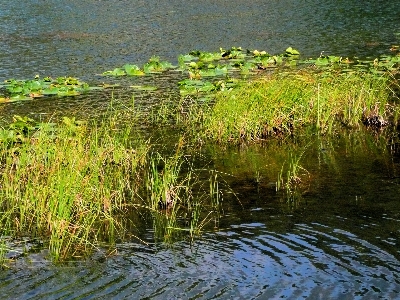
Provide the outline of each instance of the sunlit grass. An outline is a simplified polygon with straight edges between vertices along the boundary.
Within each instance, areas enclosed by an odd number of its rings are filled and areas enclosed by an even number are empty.
[[[112,244],[114,238],[118,235],[119,225],[115,217],[125,206],[130,204],[138,186],[138,175],[144,164],[149,146],[144,141],[132,142],[128,140],[129,128],[119,131],[111,131],[107,124],[91,124],[90,129],[86,125],[72,126],[66,122],[54,131],[39,129],[22,143],[0,143],[0,156],[2,166],[0,179],[1,236],[40,238],[47,244],[53,259],[60,260],[67,257],[87,254],[96,246],[100,235]]]
[[[204,125],[203,130],[206,137],[219,142],[238,142],[264,139],[270,136],[292,133],[296,130],[306,127],[314,127],[319,133],[330,133],[345,127],[356,128],[364,122],[371,120],[383,125],[388,122],[391,104],[389,100],[393,96],[389,86],[389,78],[384,75],[380,76],[364,73],[319,74],[310,72],[301,71],[290,74],[278,74],[248,82],[244,82],[238,87],[230,91],[217,94],[214,107],[204,116]]]

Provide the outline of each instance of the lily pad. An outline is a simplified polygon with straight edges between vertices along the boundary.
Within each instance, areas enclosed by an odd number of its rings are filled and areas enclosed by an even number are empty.
[[[124,69],[120,68],[115,68],[114,70],[110,71],[106,71],[101,74],[106,76],[108,75],[115,76],[122,76],[126,75],[126,73]]]
[[[142,70],[136,65],[133,65],[127,64],[123,67],[127,75],[132,76],[141,76],[145,75],[145,72]]]
[[[291,47],[288,47],[285,52],[286,52],[287,55],[300,55],[300,52],[297,50]]]
[[[188,62],[198,59],[198,57],[190,54],[185,54],[187,55],[179,55],[178,60],[180,62]]]
[[[59,88],[53,86],[51,87],[50,87],[42,91],[43,95],[57,95],[59,91]]]
[[[16,95],[11,97],[10,98],[10,102],[13,101],[17,101],[32,100],[33,98],[28,96],[22,95]]]

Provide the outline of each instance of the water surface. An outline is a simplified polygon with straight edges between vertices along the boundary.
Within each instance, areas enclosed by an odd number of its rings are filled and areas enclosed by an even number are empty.
[[[0,295],[10,299],[214,299],[300,299],[393,299],[399,297],[400,289],[400,211],[399,198],[400,158],[397,139],[369,132],[358,135],[343,134],[326,140],[315,137],[301,143],[291,142],[221,150],[210,147],[201,153],[210,161],[209,166],[229,175],[226,179],[239,198],[240,202],[226,188],[219,227],[208,226],[202,236],[192,244],[186,241],[178,242],[171,248],[155,242],[152,224],[145,220],[141,229],[133,232],[149,245],[134,239],[117,245],[117,252],[108,257],[102,248],[91,259],[58,265],[48,262],[45,251],[39,250],[15,260],[10,269],[0,271]],[[292,1],[288,0],[228,1],[127,1],[39,1],[4,1],[0,3],[0,79],[15,78],[30,78],[36,74],[44,76],[77,76],[94,84],[113,80],[127,86],[131,84],[157,84],[161,89],[155,94],[134,93],[135,101],[147,108],[164,96],[175,98],[177,77],[156,75],[138,79],[109,79],[95,75],[126,63],[144,63],[153,54],[176,63],[177,55],[196,49],[215,52],[221,47],[241,46],[245,48],[266,50],[271,53],[280,53],[289,46],[297,47],[304,56],[318,56],[322,50],[334,55],[355,56],[377,56],[388,51],[391,45],[399,42],[400,6],[394,1]],[[133,92],[124,88],[77,97],[63,98],[43,98],[28,102],[5,104],[0,108],[4,118],[17,114],[30,114],[36,117],[60,114],[93,116],[109,109],[112,95],[119,108],[129,107]],[[274,182],[289,152],[299,153],[305,149],[302,165],[309,173],[300,194],[290,198],[276,192]],[[256,174],[261,175],[261,184],[255,184]]]
[[[109,69],[128,63],[144,63],[151,55],[158,55],[167,60],[176,61],[178,55],[194,50],[216,51],[221,47],[241,46],[245,48],[265,50],[273,54],[282,52],[289,46],[297,47],[304,56],[317,57],[322,50],[334,55],[357,56],[377,55],[387,52],[391,45],[398,42],[400,11],[399,7],[395,1],[325,1],[305,0],[301,1],[285,0],[258,0],[254,1],[234,0],[212,1],[174,0],[166,2],[154,1],[131,1],[127,0],[97,1],[93,0],[61,2],[56,0],[42,1],[31,0],[22,2],[4,1],[0,4],[0,16],[2,21],[0,25],[0,79],[31,77],[38,73],[44,76],[60,76],[69,75],[95,80],[95,75]]]

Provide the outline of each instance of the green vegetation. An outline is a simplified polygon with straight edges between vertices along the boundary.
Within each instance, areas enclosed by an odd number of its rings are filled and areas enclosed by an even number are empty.
[[[83,254],[94,247],[100,236],[112,243],[121,227],[116,218],[120,211],[131,204],[131,198],[137,191],[138,174],[145,164],[148,146],[145,142],[130,142],[128,129],[118,132],[111,132],[105,124],[91,124],[91,128],[65,117],[63,122],[55,130],[47,131],[44,126],[34,131],[17,130],[21,138],[4,140],[0,145],[0,157],[2,164],[0,183],[2,188],[0,198],[2,212],[0,221],[2,226],[1,236],[40,238],[45,241],[55,260]],[[20,124],[23,120],[17,117],[14,124]]]
[[[299,72],[284,74],[278,74],[248,82],[244,82],[233,90],[217,94],[213,105],[203,115],[203,130],[206,137],[219,142],[243,142],[264,139],[270,136],[293,133],[299,129],[312,126],[322,133],[337,131],[344,127],[358,127],[362,123],[380,127],[388,124],[389,119],[393,120],[393,113],[396,109],[392,100],[393,94],[390,88],[390,78],[384,75],[378,76],[368,73],[341,73],[337,74],[313,73],[304,70]]]
[[[9,239],[24,238],[40,240],[41,244],[49,249],[53,260],[58,261],[73,257],[87,256],[97,245],[104,245],[112,248],[116,240],[124,239],[128,226],[137,225],[125,217],[134,213],[144,216],[151,214],[156,238],[164,243],[187,237],[192,240],[210,220],[219,217],[212,212],[216,209],[214,192],[208,190],[207,177],[203,180],[199,177],[203,170],[194,170],[188,157],[182,155],[181,149],[184,145],[183,139],[180,140],[175,153],[171,158],[149,150],[153,147],[131,131],[131,127],[115,128],[116,121],[113,117],[98,124],[79,121],[65,116],[60,124],[50,123],[38,123],[27,117],[14,116],[14,121],[6,128],[2,129],[0,140],[0,158],[2,165],[0,181],[1,232],[1,255],[7,255]],[[214,182],[211,188],[218,184]]]
[[[142,76],[147,74],[164,72],[164,71],[175,68],[172,64],[166,61],[161,61],[159,57],[154,56],[149,59],[149,61],[141,68],[136,65],[126,64],[120,68],[116,68],[110,71],[106,71],[101,75],[108,76]]]
[[[62,96],[75,96],[88,91],[96,89],[102,89],[99,87],[92,87],[88,84],[80,81],[76,78],[70,77],[58,77],[57,79],[53,79],[50,77],[41,78],[37,75],[33,80],[16,80],[14,79],[6,80],[4,84],[0,86],[0,88],[5,88],[6,91],[4,96],[0,97],[0,102],[10,102],[24,100],[30,100],[34,98],[53,95]]]
[[[195,236],[199,235],[203,227],[213,219],[215,223],[219,219],[218,208],[220,203],[216,201],[216,197],[220,201],[219,191],[214,188],[218,185],[216,178],[210,179],[213,185],[207,186],[202,176],[202,170],[198,170],[194,169],[192,163],[180,153],[180,149],[183,145],[183,139],[180,139],[177,151],[172,157],[163,157],[158,153],[153,155],[150,159],[146,180],[147,200],[147,206],[152,217],[155,239],[169,243],[188,237],[191,242]]]
[[[225,146],[265,141],[273,137],[282,138],[304,136],[310,133],[318,137],[360,128],[365,125],[377,128],[398,124],[399,68],[400,56],[383,56],[375,60],[365,61],[322,55],[316,59],[301,60],[299,52],[290,47],[281,55],[270,55],[266,51],[248,50],[234,47],[216,52],[193,51],[178,58],[179,68],[154,56],[142,67],[127,65],[102,74],[113,76],[141,76],[178,69],[180,98],[161,103],[149,114],[140,114],[144,124],[156,125],[151,129],[170,128],[180,130],[185,139],[180,138],[174,146],[173,154],[162,154],[152,140],[145,141],[133,130],[137,124],[122,125],[117,116],[107,117],[99,121],[83,121],[65,117],[58,123],[38,122],[28,117],[14,116],[13,122],[0,130],[0,204],[1,208],[0,257],[6,255],[10,238],[28,238],[40,240],[50,251],[52,258],[57,261],[72,257],[84,256],[102,243],[112,248],[117,239],[123,239],[130,226],[135,225],[132,215],[151,220],[156,240],[169,243],[181,239],[193,240],[209,222],[217,228],[222,214],[222,176],[214,167],[198,168],[185,146],[188,139],[192,145],[219,144]],[[267,176],[277,192],[282,191],[292,203],[306,182],[306,172],[300,163],[306,153],[303,149],[295,153],[291,150],[278,161],[270,161],[271,173],[267,174],[257,160],[251,174],[258,189]],[[1,86],[3,94],[0,102],[8,102],[48,95],[73,96],[96,88],[69,76],[55,79],[38,77],[29,81],[8,80]],[[134,84],[129,87],[143,91],[154,91],[158,87]],[[162,144],[167,138],[162,137],[157,142]]]

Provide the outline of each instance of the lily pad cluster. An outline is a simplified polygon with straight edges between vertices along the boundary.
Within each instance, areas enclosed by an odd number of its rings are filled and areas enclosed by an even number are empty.
[[[181,94],[191,94],[200,92],[212,92],[232,88],[235,84],[235,80],[231,78],[236,74],[244,75],[257,73],[267,69],[275,68],[279,66],[292,66],[300,54],[299,51],[291,47],[287,48],[285,52],[279,55],[271,55],[265,51],[252,50],[245,50],[240,47],[233,47],[229,49],[220,48],[220,52],[209,52],[193,51],[188,54],[178,56],[180,70],[187,73],[190,80],[182,80],[179,84]],[[224,77],[226,80],[218,80],[214,82],[208,81],[202,81],[203,78],[209,78],[212,77]]]
[[[398,71],[400,67],[400,55],[391,56],[387,55],[383,55],[377,58],[371,59],[359,59],[355,58],[353,59],[345,58],[338,56],[328,55],[324,55],[322,52],[319,58],[313,59],[309,59],[300,61],[300,63],[312,65],[319,68],[321,70],[338,70],[344,72],[351,72],[358,71],[374,73],[380,74],[383,73],[388,72]]]
[[[262,69],[271,68],[288,64],[292,66],[292,61],[299,57],[300,53],[291,47],[287,48],[285,52],[279,55],[271,55],[265,51],[252,50],[245,50],[240,47],[233,47],[227,50],[222,48],[221,47],[219,52],[213,53],[197,51],[193,51],[188,54],[179,56],[178,59],[181,70],[188,72],[190,78],[199,79],[203,77],[219,76],[238,71],[245,74]]]
[[[24,100],[30,100],[34,98],[41,97],[48,95],[69,96],[75,96],[94,89],[99,89],[99,87],[92,87],[76,78],[72,77],[59,77],[55,79],[48,77],[41,78],[37,75],[34,79],[28,80],[22,80],[10,79],[5,81],[4,84],[0,85],[4,92],[3,96],[0,96],[0,102],[10,102]]]
[[[282,54],[272,55],[263,50],[251,50],[234,47],[227,49],[220,48],[217,52],[192,51],[187,54],[179,55],[178,60],[178,67],[169,62],[161,60],[159,56],[153,56],[141,67],[134,64],[126,64],[118,69],[102,72],[103,76],[142,76],[160,73],[175,69],[187,78],[182,80],[178,84],[181,95],[207,93],[233,88],[238,80],[232,79],[242,76],[263,74],[263,72],[279,68],[284,70],[299,66],[312,67],[317,72],[369,72],[379,75],[385,72],[398,72],[400,65],[400,51],[398,46],[393,46],[390,50],[395,54],[383,56],[373,59],[344,58],[339,56],[327,55],[323,52],[318,58],[301,59],[299,51],[289,46]],[[31,99],[47,95],[74,96],[91,90],[117,86],[104,83],[101,87],[92,87],[74,77],[61,77],[54,79],[47,77],[41,78],[37,76],[31,80],[17,80],[13,79],[7,80],[0,87],[0,92],[4,92],[0,96],[0,103]],[[132,85],[131,88],[141,91],[154,92],[157,88],[153,86]]]
[[[156,56],[152,56],[149,60],[141,69],[138,65],[130,64],[126,64],[120,68],[116,68],[113,70],[103,72],[102,75],[107,76],[142,76],[147,74],[158,73],[164,72],[164,71],[175,68],[170,62],[160,60],[160,57]]]
[[[183,75],[187,75],[187,79],[184,79],[179,82],[179,88],[182,95],[204,93],[210,93],[221,90],[233,88],[235,85],[235,79],[239,75],[256,75],[261,73],[266,70],[272,70],[276,68],[290,68],[298,66],[310,66],[314,67],[316,71],[338,71],[342,72],[355,71],[364,71],[380,73],[399,69],[400,56],[382,56],[373,60],[362,60],[354,59],[352,60],[338,56],[326,55],[323,52],[317,59],[301,59],[299,50],[289,47],[282,54],[272,55],[263,50],[250,50],[239,47],[233,47],[229,49],[220,48],[218,52],[205,52],[197,50],[184,54],[178,56],[178,69]],[[141,68],[136,65],[127,64],[121,68],[117,68],[111,71],[104,72],[103,75],[121,76],[138,76],[161,72],[177,68],[170,63],[165,61],[161,61],[159,57],[153,57]],[[217,79],[212,80],[213,76]]]

